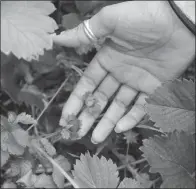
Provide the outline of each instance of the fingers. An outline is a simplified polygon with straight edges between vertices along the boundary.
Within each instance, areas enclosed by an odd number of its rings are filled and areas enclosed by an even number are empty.
[[[127,107],[136,96],[137,95],[137,91],[134,90],[127,86],[123,85],[118,92],[112,103],[105,114],[96,127],[93,132],[92,137],[92,142],[95,143],[99,143],[105,140],[106,138],[111,132],[114,128],[116,124],[124,114],[126,111]]]
[[[89,20],[90,28],[93,33],[97,38],[101,38],[106,36],[110,34],[113,30],[115,26],[116,20],[115,18],[116,16],[115,12],[114,12],[110,10],[110,5],[109,7],[105,7],[95,15]],[[83,23],[82,23],[77,26],[77,27],[63,32],[59,35],[52,35],[52,38],[54,42],[60,45],[66,46],[69,47],[78,47],[82,45],[87,45],[91,43],[92,43],[84,32]]]
[[[83,97],[86,92],[93,92],[99,84],[104,78],[107,74],[106,70],[103,69],[98,62],[99,61],[95,58],[94,58],[82,77],[75,88],[70,96],[67,101],[63,108],[62,115],[59,124],[62,126],[66,126],[66,120],[68,116],[72,114],[77,115],[80,111],[83,106],[84,102],[83,101]]]
[[[119,133],[122,132],[126,131],[133,128],[136,124],[140,122],[141,120],[145,115],[145,113],[144,106],[146,102],[145,103],[145,98],[147,98],[147,95],[143,93],[141,93],[133,106],[129,112],[121,119],[118,122],[115,128],[115,132]]]
[[[97,99],[99,106],[99,112],[94,114],[89,113],[88,108],[84,109],[79,116],[79,120],[81,121],[81,128],[78,134],[79,134],[80,137],[82,137],[88,132],[95,121],[96,119],[105,107],[107,105],[108,101],[117,90],[120,85],[118,81],[111,76],[109,75],[107,75],[107,76],[102,82],[93,95]]]

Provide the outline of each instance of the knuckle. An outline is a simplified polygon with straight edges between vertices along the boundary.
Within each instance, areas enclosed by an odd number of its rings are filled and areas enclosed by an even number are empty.
[[[100,15],[101,17],[106,19],[108,17],[109,13],[111,10],[110,11],[110,6],[107,6],[103,7],[100,11]]]
[[[115,15],[114,15],[112,10],[111,12],[111,6],[106,6],[104,7],[100,10],[99,15],[101,19],[103,26],[109,30],[112,30],[114,27],[116,22]]]

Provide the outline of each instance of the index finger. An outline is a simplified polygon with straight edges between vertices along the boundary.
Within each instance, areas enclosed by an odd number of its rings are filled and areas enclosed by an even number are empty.
[[[83,97],[85,93],[89,92],[93,92],[99,84],[105,77],[107,75],[107,71],[101,67],[99,61],[96,56],[94,58],[84,73],[84,74],[80,80],[71,94],[63,108],[62,115],[59,124],[62,126],[66,126],[66,120],[68,116],[72,114],[77,115],[80,111],[83,106],[84,102]]]
[[[90,28],[94,35],[98,38],[102,38],[110,34],[113,30],[115,26],[116,19],[114,18],[116,17],[115,12],[111,11],[111,6],[107,6],[109,7],[105,7],[91,18],[89,20]],[[88,45],[92,43],[92,42],[85,33],[83,25],[83,22],[76,27],[72,29],[70,29],[60,33],[62,34],[58,35],[53,34],[52,36],[53,42],[57,43],[57,44],[69,47],[78,47],[82,45]]]

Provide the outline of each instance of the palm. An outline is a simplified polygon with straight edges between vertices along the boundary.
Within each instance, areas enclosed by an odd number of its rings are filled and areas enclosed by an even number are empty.
[[[126,17],[130,11],[139,10],[127,1],[126,6],[122,4],[122,9],[118,8],[119,10],[123,10],[121,14],[118,14],[117,23],[115,23],[115,29],[112,35],[112,40],[106,42],[106,43],[102,49],[97,55],[97,59],[99,59],[99,63],[119,81],[119,82],[124,83],[137,90],[144,92],[146,92],[145,85],[152,85],[149,83],[144,83],[148,77],[154,77],[161,81],[177,78],[182,73],[187,66],[187,62],[192,52],[188,49],[193,49],[194,43],[191,36],[187,35],[187,30],[171,13],[165,14],[164,19],[160,10],[158,15],[150,10],[147,13],[144,7],[143,11],[141,7],[144,2],[136,3],[136,6],[140,6],[140,12],[135,12],[134,16],[138,18],[141,14],[140,23],[135,23],[135,18]],[[184,48],[185,41],[189,46]],[[145,11],[145,15],[140,13]],[[154,2],[155,6],[158,3]],[[132,31],[130,34],[130,27]],[[156,86],[152,87],[156,89]],[[168,11],[164,9],[163,11]],[[133,8],[133,10],[129,9]]]
[[[122,132],[132,128],[142,119],[145,114],[144,107],[146,97],[151,93],[165,80],[171,80],[179,76],[186,68],[195,52],[195,42],[194,37],[173,12],[167,1],[129,1],[106,7],[101,11],[92,17],[89,21],[92,31],[96,37],[105,37],[111,35],[105,42],[102,47],[93,59],[65,105],[64,106],[61,119],[60,124],[65,126],[67,117],[70,113],[77,115],[82,124],[79,134],[82,137],[88,132],[98,116],[110,102],[109,100],[113,98],[111,103],[94,130],[92,137],[93,142],[102,142],[115,127],[115,132]],[[84,44],[89,45],[91,42],[87,36],[82,24],[77,27],[62,34],[54,37],[54,41],[60,44],[72,47],[78,47]],[[84,107],[83,95],[90,92],[97,101],[100,106],[99,114],[93,115],[88,112],[88,107]],[[127,113],[129,106],[133,102],[135,103]]]

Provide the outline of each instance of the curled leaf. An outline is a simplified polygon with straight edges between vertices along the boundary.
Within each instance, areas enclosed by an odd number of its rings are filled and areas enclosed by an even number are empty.
[[[35,124],[37,122],[31,115],[27,114],[24,112],[23,112],[18,115],[17,116],[15,120],[15,123],[30,124]]]

